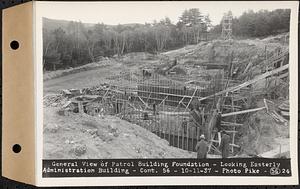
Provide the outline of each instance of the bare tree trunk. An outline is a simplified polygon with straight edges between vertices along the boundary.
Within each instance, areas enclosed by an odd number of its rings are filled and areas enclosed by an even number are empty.
[[[126,41],[126,37],[124,36],[122,36],[122,42],[121,55],[123,55],[125,47]]]
[[[96,43],[91,42],[91,44],[88,43],[88,45],[87,43],[89,55],[93,63],[94,61],[95,63],[95,59],[93,53],[94,48],[95,44]]]

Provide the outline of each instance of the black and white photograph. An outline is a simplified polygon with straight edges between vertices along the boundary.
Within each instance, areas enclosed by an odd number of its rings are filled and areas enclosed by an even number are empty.
[[[45,16],[42,20],[43,66],[43,159],[143,159],[190,158],[195,159],[236,158],[290,158],[290,115],[289,90],[290,82],[289,73],[290,9],[252,6],[242,8],[219,3],[219,7],[209,6],[199,6],[188,3],[173,7],[171,2],[147,4],[127,2],[116,10],[112,3],[102,6],[90,6],[89,13],[69,12]],[[132,15],[127,13],[126,8],[131,11]]]
[[[3,10],[2,28],[3,78],[3,101],[2,142],[3,176],[8,179],[40,187],[137,186],[234,186],[275,186],[299,184],[298,145],[299,141],[298,114],[298,24],[299,2],[294,1],[58,1],[29,1]]]

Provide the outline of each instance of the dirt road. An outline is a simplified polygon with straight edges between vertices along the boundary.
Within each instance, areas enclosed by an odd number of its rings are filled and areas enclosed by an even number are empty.
[[[52,79],[51,79],[44,81],[44,92],[45,94],[50,93],[57,93],[59,90],[64,89],[79,88],[77,89],[90,87],[98,85],[101,83],[105,82],[105,78],[111,76],[120,72],[121,71],[126,69],[127,68],[121,65],[122,64],[115,63],[117,64],[107,66],[105,67],[101,67],[86,71],[75,73]]]

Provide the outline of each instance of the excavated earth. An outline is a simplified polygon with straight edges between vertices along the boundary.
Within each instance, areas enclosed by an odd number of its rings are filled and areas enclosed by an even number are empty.
[[[44,142],[43,140],[44,150],[43,157],[46,159],[65,159],[69,158],[73,159],[99,159],[122,158],[191,158],[196,157],[195,153],[189,152],[170,146],[167,141],[160,138],[154,134],[139,126],[120,119],[114,116],[106,116],[102,117],[92,116],[86,114],[70,113],[67,115],[59,115],[58,112],[59,108],[53,107],[44,107],[44,126],[43,130]]]

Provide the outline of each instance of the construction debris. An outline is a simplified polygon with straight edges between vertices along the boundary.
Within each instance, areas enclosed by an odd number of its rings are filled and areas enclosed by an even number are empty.
[[[289,115],[290,108],[289,105],[289,100],[284,101],[281,105],[279,105],[278,109],[279,107],[280,113],[281,115],[286,118],[289,119],[290,116]]]

